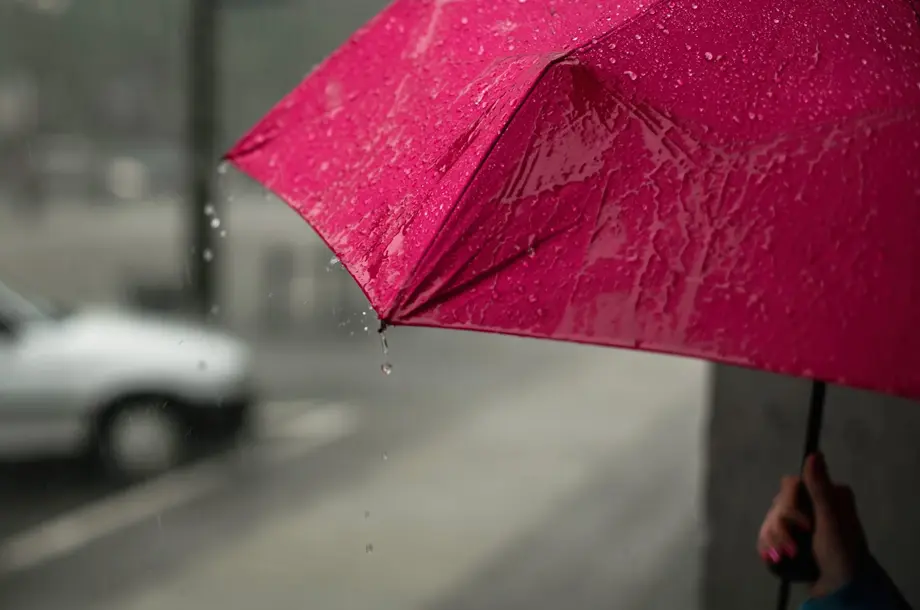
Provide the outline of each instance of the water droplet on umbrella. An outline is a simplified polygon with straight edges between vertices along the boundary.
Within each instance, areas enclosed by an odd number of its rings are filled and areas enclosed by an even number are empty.
[[[205,249],[202,255],[203,259],[207,262],[211,262],[213,260],[214,256],[213,251],[210,249]]]
[[[211,227],[215,229],[219,227],[221,223],[220,219],[215,217],[214,219],[213,217],[210,223]]]
[[[705,51],[704,56],[707,61],[711,61],[713,58],[713,54],[710,52],[706,52]]]
[[[388,362],[386,362],[382,364],[380,368],[384,375],[389,376],[392,374],[393,370],[393,365]]]
[[[630,71],[627,71],[623,73],[632,80],[635,81],[638,77],[634,72]]]

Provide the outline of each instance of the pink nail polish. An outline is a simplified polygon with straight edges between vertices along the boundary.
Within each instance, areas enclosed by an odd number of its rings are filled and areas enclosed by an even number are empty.
[[[769,559],[775,563],[779,563],[781,556],[778,550],[774,548],[768,550]]]

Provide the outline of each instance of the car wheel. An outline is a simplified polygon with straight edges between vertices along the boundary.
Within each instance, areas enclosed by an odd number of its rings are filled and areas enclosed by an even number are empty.
[[[99,431],[97,447],[106,474],[119,482],[134,482],[161,474],[180,464],[186,456],[188,448],[182,419],[176,406],[168,400],[154,397],[146,397],[121,402],[107,412],[103,417]]]

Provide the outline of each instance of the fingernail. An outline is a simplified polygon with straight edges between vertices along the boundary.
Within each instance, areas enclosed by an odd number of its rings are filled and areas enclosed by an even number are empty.
[[[770,548],[768,552],[769,559],[775,563],[779,563],[781,556],[778,550],[774,548]]]

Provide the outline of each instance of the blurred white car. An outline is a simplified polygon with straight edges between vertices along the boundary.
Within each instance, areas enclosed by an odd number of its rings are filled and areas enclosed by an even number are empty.
[[[184,461],[194,440],[236,434],[245,429],[253,399],[250,350],[239,340],[204,326],[144,317],[114,309],[67,310],[28,299],[0,282],[0,458],[17,459],[87,452],[100,460],[108,472],[118,479],[133,480],[158,474]]]

